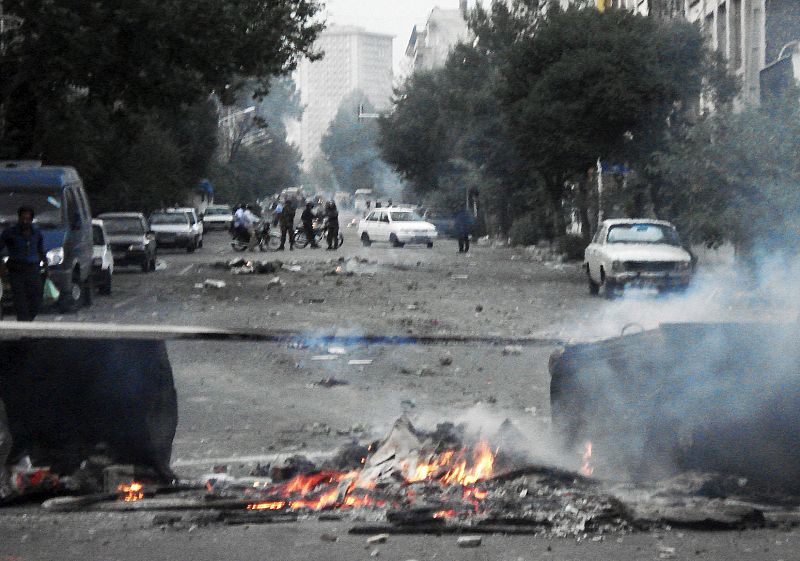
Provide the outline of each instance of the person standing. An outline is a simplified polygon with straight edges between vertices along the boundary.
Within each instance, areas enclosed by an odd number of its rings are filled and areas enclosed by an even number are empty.
[[[301,216],[301,220],[305,232],[306,238],[310,244],[310,248],[319,248],[319,245],[316,243],[313,223],[315,216],[313,212],[313,203],[308,202]]]
[[[455,216],[455,227],[458,238],[459,249],[459,253],[468,253],[470,246],[470,237],[475,220],[472,214],[467,209],[463,209]]]
[[[339,235],[339,216],[338,209],[334,201],[332,200],[326,204],[325,215],[327,223],[327,250],[336,250],[339,246],[338,233]]]
[[[281,212],[280,217],[281,239],[280,244],[277,250],[284,250],[286,238],[288,233],[290,244],[290,251],[294,249],[295,238],[294,235],[294,221],[296,210],[294,203],[290,197],[287,197],[284,202]]]
[[[247,205],[242,217],[242,224],[249,236],[248,249],[250,252],[254,252],[259,238],[257,237],[255,227],[258,220],[257,216],[253,213],[251,205]]]
[[[35,213],[31,207],[19,207],[18,212],[18,223],[5,229],[0,236],[0,252],[7,248],[8,256],[7,268],[12,292],[12,299],[18,321],[33,321],[38,313],[42,303],[43,295],[43,284],[40,263],[44,264],[46,277],[47,273],[47,259],[44,247],[44,241],[42,233],[33,223]]]

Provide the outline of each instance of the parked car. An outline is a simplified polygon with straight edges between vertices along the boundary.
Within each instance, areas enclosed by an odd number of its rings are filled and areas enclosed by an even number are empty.
[[[367,216],[359,222],[358,235],[364,246],[369,246],[375,242],[387,242],[396,247],[402,247],[406,244],[424,244],[431,249],[437,237],[437,232],[434,225],[424,220],[412,207],[390,207],[373,210]]]
[[[203,238],[204,230],[203,221],[199,219],[199,217],[195,209],[190,207],[184,207],[180,208],[170,208],[166,210],[166,212],[175,213],[184,213],[189,220],[194,238],[194,249],[203,247]]]
[[[197,239],[187,214],[182,212],[174,212],[158,211],[150,215],[150,228],[155,233],[156,244],[158,248],[165,247],[182,248],[186,248],[187,252],[193,252],[197,247]]]
[[[584,266],[591,294],[598,294],[602,286],[608,297],[613,297],[617,290],[632,287],[655,288],[661,290],[684,290],[689,285],[693,271],[691,255],[681,245],[679,236],[674,226],[666,221],[643,219],[617,219],[603,221],[592,241],[585,251]]]
[[[205,229],[210,230],[217,228],[222,229],[230,229],[233,219],[233,211],[229,205],[209,205],[206,210],[202,220]]]
[[[155,235],[151,232],[147,219],[142,213],[134,212],[101,213],[98,218],[103,220],[105,229],[108,234],[116,266],[134,265],[141,267],[142,271],[146,273],[155,270],[157,252]]]
[[[17,223],[17,211],[20,206],[31,206],[35,212],[34,223],[42,230],[50,277],[61,293],[58,303],[61,312],[72,312],[82,305],[91,305],[92,237],[91,211],[81,178],[73,167],[42,166],[40,162],[0,162],[0,230]]]
[[[107,295],[111,294],[112,288],[112,281],[114,266],[114,259],[110,242],[109,237],[104,227],[103,220],[92,219],[93,243],[93,252],[92,273],[94,286],[98,288],[100,294]]]

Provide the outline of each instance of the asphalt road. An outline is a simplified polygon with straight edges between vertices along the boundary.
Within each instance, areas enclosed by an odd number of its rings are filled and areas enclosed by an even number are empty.
[[[434,248],[375,245],[367,249],[356,243],[354,229],[344,229],[345,243],[341,251],[305,250],[251,254],[234,254],[224,231],[206,235],[205,247],[192,254],[181,251],[159,251],[159,271],[147,275],[134,268],[116,271],[112,296],[96,296],[93,306],[72,316],[44,315],[40,319],[290,329],[307,335],[305,344],[173,342],[168,347],[178,389],[180,418],[172,461],[177,472],[187,478],[201,475],[221,463],[235,473],[245,472],[256,462],[283,453],[326,454],[347,441],[380,438],[401,413],[427,428],[443,421],[463,422],[488,433],[508,418],[528,437],[523,445],[532,459],[576,468],[579,454],[559,451],[550,435],[547,360],[559,341],[575,341],[615,335],[623,329],[651,328],[664,321],[732,319],[748,313],[736,292],[725,289],[721,280],[703,281],[685,298],[660,298],[639,294],[612,302],[589,296],[579,265],[542,262],[527,250],[477,245],[468,255],[458,254],[455,240],[439,240]],[[365,548],[364,538],[346,535],[348,523],[307,520],[292,524],[245,527],[206,526],[168,529],[153,526],[152,515],[43,514],[34,504],[0,510],[0,560],[130,559],[215,560],[367,559],[375,548]],[[763,530],[733,533],[667,532],[608,537],[600,541],[489,536],[478,550],[458,549],[454,537],[394,537],[378,548],[381,559],[454,559],[475,560],[660,559],[660,543],[676,547],[674,559],[799,559],[797,531]],[[314,338],[320,334],[457,335],[537,338],[541,341],[504,354],[502,345],[483,343],[436,345],[348,345],[335,353]],[[242,256],[266,261],[281,260],[285,268],[270,275],[234,275],[214,263]],[[328,388],[314,383],[332,377],[345,384]],[[207,279],[225,281],[225,288],[202,287]],[[335,544],[319,539],[326,532],[341,536]],[[350,364],[351,360],[372,361],[367,364]]]

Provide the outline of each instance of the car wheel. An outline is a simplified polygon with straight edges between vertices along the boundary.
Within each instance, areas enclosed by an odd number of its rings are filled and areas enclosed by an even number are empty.
[[[363,246],[366,247],[370,247],[372,243],[367,233],[365,231],[361,236],[361,241]]]
[[[307,238],[304,230],[298,230],[295,234],[295,246],[301,248],[305,248],[309,242]]]
[[[434,244],[433,242],[427,242],[427,248],[433,248]]]
[[[186,249],[187,253],[193,253],[197,248],[197,240],[193,240],[192,242],[188,244]]]
[[[590,272],[588,266],[586,271],[588,282],[589,291],[590,295],[598,295],[599,291],[600,285],[596,283],[592,280]]]
[[[69,283],[61,289],[61,294],[58,301],[58,308],[61,313],[71,313],[76,312],[83,300],[83,287],[80,281],[79,273],[76,269]]]
[[[389,241],[392,246],[396,248],[400,248],[404,246],[404,244],[400,242],[394,233],[393,232],[390,236]]]
[[[111,271],[107,269],[104,273],[102,280],[102,283],[99,288],[99,293],[102,295],[110,295],[112,292],[112,276]]]

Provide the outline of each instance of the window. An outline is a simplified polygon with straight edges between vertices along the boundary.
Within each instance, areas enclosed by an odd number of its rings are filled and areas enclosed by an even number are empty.
[[[70,229],[76,230],[80,228],[81,220],[80,210],[78,204],[75,194],[71,188],[67,188],[65,191],[66,201],[66,215],[68,218]]]
[[[385,223],[389,223],[390,222],[388,214],[384,212],[381,212],[380,215],[380,221]]]

